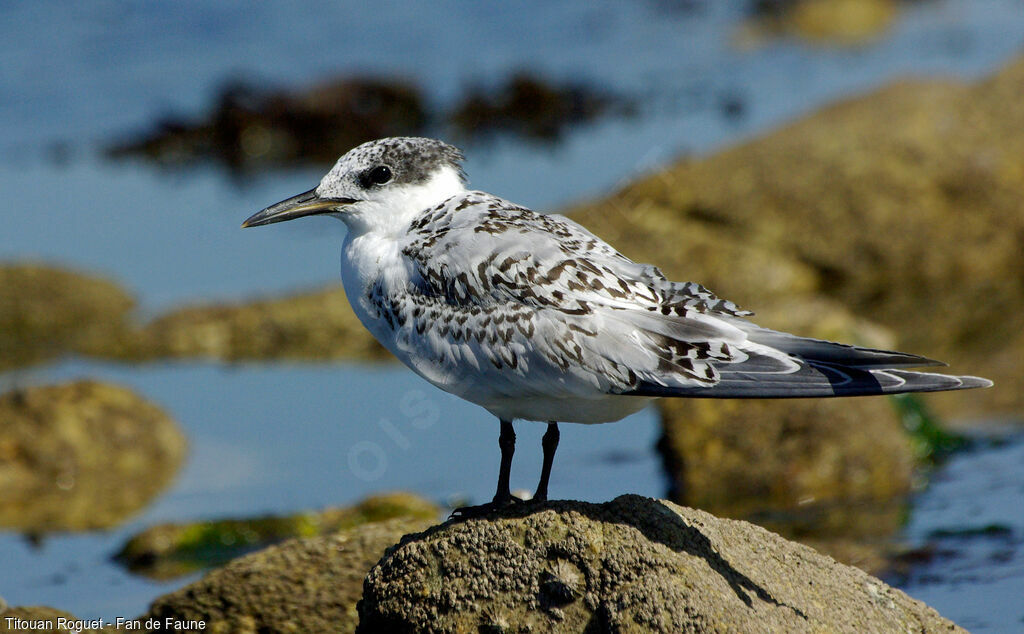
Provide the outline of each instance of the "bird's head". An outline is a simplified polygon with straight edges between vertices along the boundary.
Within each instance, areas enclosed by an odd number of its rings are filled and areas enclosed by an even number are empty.
[[[465,190],[461,151],[439,140],[415,137],[391,137],[368,142],[354,148],[341,157],[316,188],[274,204],[253,215],[243,223],[243,227],[259,226],[311,215],[330,215],[345,221],[351,231],[358,233],[396,229],[407,224],[411,216]]]

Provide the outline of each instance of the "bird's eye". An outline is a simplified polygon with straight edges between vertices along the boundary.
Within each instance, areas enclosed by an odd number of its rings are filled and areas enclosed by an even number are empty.
[[[368,185],[382,185],[388,182],[392,179],[393,175],[391,169],[387,166],[381,165],[373,168],[366,173],[365,182]]]

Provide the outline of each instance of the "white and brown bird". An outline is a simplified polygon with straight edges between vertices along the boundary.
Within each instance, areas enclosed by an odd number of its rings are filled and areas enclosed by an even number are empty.
[[[367,329],[400,360],[433,385],[483,407],[500,420],[501,465],[496,495],[480,511],[514,502],[508,483],[515,442],[514,419],[546,422],[543,468],[534,500],[546,500],[550,471],[559,436],[557,422],[598,423],[617,421],[660,397],[769,398],[853,396],[952,390],[991,386],[987,379],[906,370],[941,363],[919,356],[810,339],[760,327],[746,319],[750,314],[695,283],[669,281],[655,266],[635,263],[577,223],[561,215],[543,215],[488,193],[466,189],[460,150],[435,139],[401,137],[367,142],[343,155],[316,188],[261,210],[243,223],[246,228],[317,214],[336,216],[348,226],[341,254],[341,278],[355,313]]]

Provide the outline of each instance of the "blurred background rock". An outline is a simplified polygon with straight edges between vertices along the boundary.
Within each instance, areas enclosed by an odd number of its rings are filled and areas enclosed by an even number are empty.
[[[122,387],[91,381],[17,389],[0,397],[0,421],[4,422],[0,442],[0,526],[22,532],[38,542],[50,533],[112,528],[139,511],[172,482],[186,455],[186,441],[180,429],[161,409]]]

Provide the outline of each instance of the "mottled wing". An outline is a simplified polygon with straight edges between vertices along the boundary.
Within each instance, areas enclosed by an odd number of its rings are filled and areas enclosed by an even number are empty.
[[[558,215],[542,215],[478,191],[447,201],[413,221],[403,253],[415,269],[416,286],[408,294],[421,304],[418,313],[425,321],[415,326],[422,336],[454,309],[453,319],[436,328],[462,340],[473,339],[472,353],[483,343],[482,356],[497,366],[533,364],[532,373],[550,369],[552,380],[570,370],[579,374],[589,390],[599,387],[603,393],[624,393],[648,384],[664,387],[711,386],[719,380],[715,362],[727,362],[743,354],[732,347],[747,340],[745,333],[722,318],[748,314],[697,284],[669,282],[654,266],[634,263],[578,224]]]

